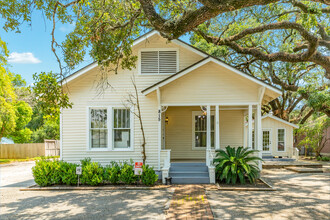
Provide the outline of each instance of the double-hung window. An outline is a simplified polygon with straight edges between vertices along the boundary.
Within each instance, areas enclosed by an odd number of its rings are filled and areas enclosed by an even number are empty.
[[[278,129],[277,132],[277,150],[280,151],[285,151],[285,129]]]
[[[194,144],[193,142],[194,149],[202,149],[206,147],[207,143],[207,116],[202,114],[203,113],[196,114],[198,113],[193,113],[193,119],[194,123],[193,128],[193,134]],[[215,139],[214,122],[215,118],[214,115],[211,115],[211,146],[213,149]]]
[[[130,114],[130,110],[125,108],[119,109],[121,108],[116,108],[114,109],[113,110],[113,146],[115,149],[120,148],[130,148],[131,144],[131,139]]]
[[[89,130],[90,142],[90,147],[93,149],[107,148],[108,146],[108,126],[107,119],[108,113],[106,108],[91,108],[89,112],[90,116]]]
[[[142,50],[140,53],[140,72],[142,75],[159,74],[173,74],[177,72],[178,70],[178,50],[174,49],[166,49],[153,50],[149,49],[147,50]]]
[[[126,108],[118,107],[93,107],[89,109],[89,149],[94,150],[121,150],[128,149],[132,148],[132,121],[131,110]]]

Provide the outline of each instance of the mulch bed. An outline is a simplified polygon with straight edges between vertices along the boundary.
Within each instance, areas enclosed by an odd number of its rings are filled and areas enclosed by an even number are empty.
[[[222,190],[241,191],[275,191],[275,189],[270,185],[262,179],[257,179],[255,184],[248,183],[244,184],[239,184],[241,183],[235,184],[217,183],[218,189],[218,190]]]

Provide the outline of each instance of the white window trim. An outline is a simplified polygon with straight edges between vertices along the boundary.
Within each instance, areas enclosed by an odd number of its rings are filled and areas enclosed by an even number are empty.
[[[195,144],[195,116],[203,114],[203,112],[201,111],[192,111],[192,150],[201,151],[199,150],[205,151],[206,149],[206,147],[196,147]],[[211,116],[215,116],[215,111],[211,111]],[[216,121],[215,117],[214,118],[214,126],[216,122]],[[214,146],[212,147],[211,148],[211,149],[215,149],[215,146]],[[215,128],[214,131],[215,133]]]
[[[165,75],[165,76],[174,75],[172,74],[142,74],[141,71],[141,52],[144,51],[176,51],[177,53],[177,63],[176,72],[179,72],[179,55],[179,48],[141,48],[138,52],[138,75],[145,76],[156,75],[160,76]]]
[[[286,152],[286,128],[277,128],[276,131],[276,152]],[[278,148],[278,131],[279,129],[283,129],[284,131],[284,150],[283,151],[279,151]]]
[[[102,151],[100,152],[109,151],[134,151],[134,123],[135,119],[133,111],[132,107],[130,110],[130,130],[131,130],[130,134],[131,142],[130,141],[131,146],[128,148],[114,148],[113,135],[113,110],[116,108],[125,108],[125,106],[121,105],[102,106],[98,106],[97,105],[93,106],[87,106],[86,115],[87,120],[86,133],[87,141],[86,146],[87,146],[86,150],[89,151]],[[108,138],[108,146],[105,148],[92,148],[91,146],[90,125],[90,109],[103,109],[107,109],[107,118]]]

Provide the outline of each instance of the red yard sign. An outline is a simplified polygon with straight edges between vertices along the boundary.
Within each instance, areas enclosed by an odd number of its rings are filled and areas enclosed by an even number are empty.
[[[135,162],[134,171],[135,175],[141,175],[142,174],[142,170],[143,162]]]

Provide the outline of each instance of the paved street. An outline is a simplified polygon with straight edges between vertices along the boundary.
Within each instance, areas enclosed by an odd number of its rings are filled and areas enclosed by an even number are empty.
[[[206,193],[211,206],[215,219],[272,219],[276,220],[281,219],[305,219],[328,220],[330,216],[330,173],[312,174],[304,174],[296,173],[282,169],[275,169],[271,170],[263,170],[263,175],[265,180],[275,187],[278,191],[248,191],[244,192],[240,191],[210,191]]]

